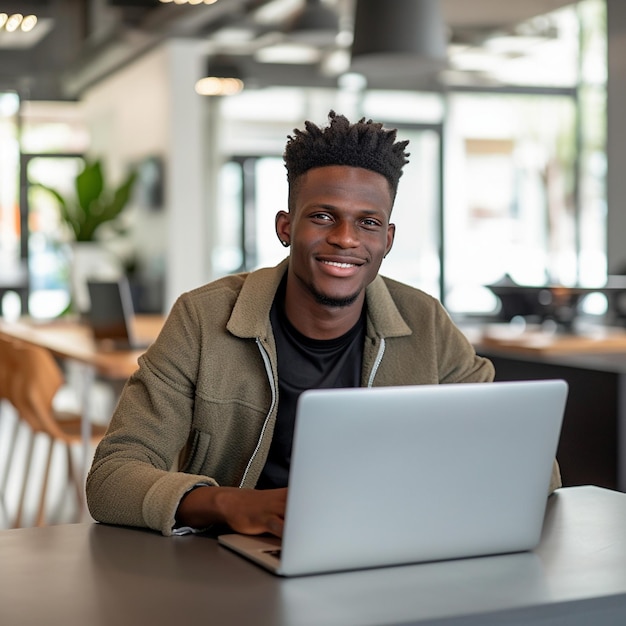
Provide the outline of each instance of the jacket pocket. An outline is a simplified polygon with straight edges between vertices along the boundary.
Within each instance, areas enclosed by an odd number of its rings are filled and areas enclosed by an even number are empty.
[[[199,475],[207,457],[210,443],[211,435],[205,432],[198,430],[194,430],[187,448],[187,457],[181,470],[186,473]]]

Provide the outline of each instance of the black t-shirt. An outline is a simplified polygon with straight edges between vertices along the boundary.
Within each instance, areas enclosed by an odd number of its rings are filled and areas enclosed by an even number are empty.
[[[329,340],[318,340],[309,338],[300,333],[287,319],[284,309],[284,280],[271,309],[270,318],[276,343],[278,359],[279,399],[277,420],[267,461],[257,484],[257,489],[277,488],[287,486],[290,463],[297,401],[300,394],[307,389],[356,387],[360,385],[366,318],[365,305],[358,323],[342,336]]]

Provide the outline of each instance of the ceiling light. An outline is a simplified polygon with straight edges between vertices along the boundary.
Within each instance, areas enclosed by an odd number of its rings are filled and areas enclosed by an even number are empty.
[[[379,0],[357,0],[355,15],[351,70],[370,76],[384,76],[392,72],[398,75],[412,77],[435,72],[445,67],[447,50],[446,31],[438,0],[394,0],[390,3]]]
[[[262,63],[310,64],[317,63],[321,58],[321,51],[315,47],[290,43],[284,43],[260,48],[254,55],[255,60]]]
[[[203,96],[223,96],[234,95],[242,91],[244,86],[242,80],[237,78],[211,77],[205,77],[196,82],[195,89],[196,93]]]
[[[234,95],[242,91],[244,87],[244,83],[241,77],[241,73],[237,65],[228,59],[224,59],[219,57],[209,58],[207,75],[196,82],[195,89],[196,93],[205,96],[223,96]]]
[[[23,17],[21,14],[17,13],[9,16],[4,26],[5,30],[10,33],[14,32],[19,29],[21,22],[22,24]]]
[[[11,49],[26,49],[31,48],[37,44],[54,26],[54,20],[51,18],[39,18],[35,15],[28,15],[0,13],[0,50]]]
[[[28,15],[24,17],[24,18],[21,24],[21,30],[24,32],[29,32],[36,26],[37,22],[37,17],[34,15]]]
[[[159,0],[160,2],[165,4],[168,3],[172,3],[180,5],[185,4],[195,5],[204,4],[211,5],[209,4],[214,4],[218,0]]]

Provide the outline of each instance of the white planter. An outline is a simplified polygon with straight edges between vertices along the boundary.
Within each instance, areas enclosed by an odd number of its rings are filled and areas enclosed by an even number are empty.
[[[77,313],[82,314],[89,311],[90,303],[87,283],[87,279],[110,280],[119,278],[123,273],[123,268],[119,259],[111,252],[105,248],[98,242],[73,242],[71,248],[72,255],[71,264],[71,293],[72,309]]]

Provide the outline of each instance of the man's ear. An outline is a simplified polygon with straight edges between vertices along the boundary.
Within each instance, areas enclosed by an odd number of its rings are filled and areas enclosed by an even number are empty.
[[[291,216],[289,212],[280,210],[276,215],[275,222],[275,227],[276,233],[283,246],[288,247],[291,242],[290,228]]]
[[[395,237],[395,228],[396,230],[395,224],[391,223],[388,226],[387,235],[387,239],[386,248],[384,256],[385,257],[388,255],[392,248]]]

